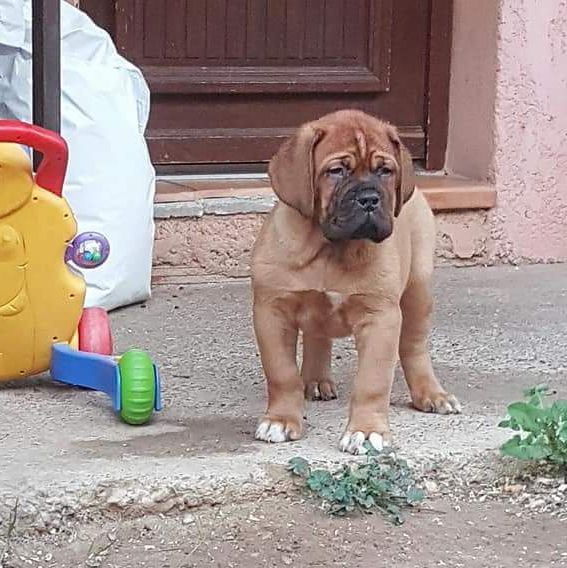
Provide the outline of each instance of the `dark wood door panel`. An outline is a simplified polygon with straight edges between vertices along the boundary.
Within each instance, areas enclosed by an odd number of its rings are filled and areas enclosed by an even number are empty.
[[[204,96],[194,92],[189,105],[184,95],[160,93],[161,108],[159,113],[152,116],[148,138],[153,159],[159,164],[203,163],[211,161],[211,155],[217,163],[267,161],[281,143],[297,125],[321,115],[345,107],[358,108],[383,116],[400,127],[404,139],[416,159],[425,159],[424,107],[426,47],[428,38],[426,24],[416,29],[414,17],[427,19],[427,3],[418,2],[426,7],[421,14],[405,0],[406,8],[393,10],[391,16],[390,42],[392,63],[388,74],[395,93],[327,93],[302,91],[288,96],[266,95],[270,88],[264,83],[265,93],[248,93],[245,88],[236,94],[218,93],[214,96]],[[153,85],[152,92],[160,92],[159,86]],[[191,125],[186,130],[183,124]]]
[[[392,0],[117,0],[118,20],[116,36],[119,46],[136,63],[141,66],[155,94],[227,93],[380,92],[388,90],[391,48]]]
[[[178,164],[205,164],[210,163],[210,155],[218,155],[223,157],[217,160],[217,164],[237,164],[258,162],[258,155],[266,156],[266,160],[273,155],[279,146],[294,132],[294,128],[286,128],[270,129],[264,128],[248,129],[244,132],[240,129],[219,129],[208,130],[198,129],[191,130],[187,129],[179,131],[172,130],[162,131],[154,131],[148,141],[151,153],[159,163]],[[402,128],[401,133],[404,142],[411,152],[414,159],[420,160],[424,159],[423,135],[421,131]],[[175,159],[171,159],[170,152],[175,152]]]
[[[427,158],[431,150],[428,146],[429,118],[432,107],[442,123],[444,94],[439,93],[440,104],[431,106],[430,93],[432,25],[434,21],[438,55],[444,64],[435,66],[438,91],[443,89],[444,65],[448,64],[448,57],[452,0],[82,0],[83,8],[104,14],[104,25],[112,31],[120,52],[141,67],[152,91],[152,110],[147,136],[153,161],[159,166],[181,166],[195,164],[265,163],[280,143],[298,124],[339,108],[358,108],[382,117],[399,126],[404,139],[417,159]],[[435,130],[436,160],[444,153],[443,125]],[[109,20],[109,10],[113,10],[114,18]]]
[[[189,109],[184,97],[172,97],[166,106],[167,112],[161,115],[158,128],[149,128],[148,139],[151,153],[156,162],[174,164],[211,162],[210,155],[216,155],[218,163],[243,162],[257,162],[260,155],[266,161],[297,125],[312,118],[345,107],[366,109],[365,104],[360,104],[343,97],[322,100],[314,95],[302,96],[300,107],[295,97],[279,100],[259,96],[251,97],[241,97],[234,101],[230,96],[217,97],[212,100],[196,96]],[[396,121],[400,126],[402,137],[416,159],[425,158],[424,133],[422,127]],[[259,112],[263,118],[259,126],[250,126],[250,115]],[[215,125],[211,127],[210,114],[218,116]],[[182,128],[182,124],[190,124],[191,128]],[[393,108],[392,115],[396,116]]]

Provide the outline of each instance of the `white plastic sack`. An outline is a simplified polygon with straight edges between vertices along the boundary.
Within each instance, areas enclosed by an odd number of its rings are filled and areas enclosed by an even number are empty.
[[[69,146],[70,156],[64,192],[76,216],[80,232],[100,232],[110,241],[110,257],[101,267],[82,271],[87,283],[86,306],[98,306],[111,309],[149,298],[154,231],[153,208],[155,176],[143,135],[149,115],[149,90],[140,71],[118,54],[108,34],[94,24],[85,13],[61,1],[62,134]],[[31,0],[0,0],[0,118],[13,118],[28,121],[32,119]]]

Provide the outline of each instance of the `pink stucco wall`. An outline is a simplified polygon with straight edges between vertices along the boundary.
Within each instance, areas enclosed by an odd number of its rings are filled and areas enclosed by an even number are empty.
[[[451,172],[488,180],[495,184],[498,195],[498,206],[489,216],[482,230],[489,229],[488,256],[493,260],[522,261],[544,261],[567,260],[567,0],[477,0],[455,0],[455,15],[452,69],[450,121],[447,167]]]
[[[453,48],[452,46],[448,144],[446,163],[448,171],[473,179],[485,181],[490,179],[494,149],[495,135],[494,114],[496,87],[499,4],[498,0],[454,0]]]
[[[492,220],[493,254],[538,260],[567,260],[567,0],[502,0],[499,23],[498,68],[496,87],[495,119],[496,131],[494,163],[494,179],[498,192],[499,205]]]

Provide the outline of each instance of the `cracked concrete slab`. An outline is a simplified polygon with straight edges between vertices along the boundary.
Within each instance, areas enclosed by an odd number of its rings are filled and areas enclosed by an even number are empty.
[[[165,408],[147,427],[129,427],[118,420],[104,395],[60,385],[45,377],[0,386],[0,519],[6,519],[18,498],[21,527],[56,528],[66,516],[103,508],[121,509],[126,513],[161,512],[230,499],[255,497],[265,490],[286,491],[287,478],[279,467],[298,454],[314,461],[337,463],[348,458],[338,452],[337,443],[345,422],[350,381],[356,367],[352,340],[339,340],[333,356],[333,373],[338,383],[339,397],[336,401],[309,403],[306,435],[299,442],[271,446],[253,440],[256,417],[265,409],[264,384],[250,321],[249,282],[239,281],[220,284],[155,289],[153,299],[145,305],[131,307],[111,314],[117,350],[135,346],[149,350],[162,369]],[[434,416],[413,411],[401,376],[396,382],[391,415],[394,438],[401,454],[422,468],[438,461],[455,470],[493,455],[507,434],[496,427],[507,403],[520,397],[524,387],[546,382],[566,396],[567,340],[567,265],[446,269],[437,270],[437,319],[431,346],[438,375],[463,402],[464,412],[461,416]]]

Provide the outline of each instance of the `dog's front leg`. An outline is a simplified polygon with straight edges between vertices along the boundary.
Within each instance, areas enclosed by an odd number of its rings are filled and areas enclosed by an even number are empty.
[[[374,313],[367,319],[355,327],[356,346],[358,354],[358,369],[354,382],[351,397],[349,421],[345,432],[340,441],[341,451],[357,454],[366,453],[364,445],[366,439],[376,450],[381,450],[390,441],[389,414],[390,396],[393,382],[394,372],[398,357],[398,349],[401,324],[401,313],[398,306],[393,305]]]
[[[268,407],[264,416],[260,419],[256,434],[257,439],[269,442],[283,442],[300,438],[303,426],[304,388],[296,361],[298,330],[296,324],[287,318],[284,311],[278,308],[271,302],[256,302],[254,306],[254,327],[263,367],[267,382],[268,398]]]

